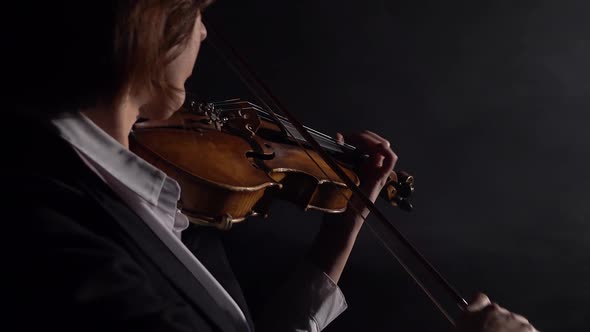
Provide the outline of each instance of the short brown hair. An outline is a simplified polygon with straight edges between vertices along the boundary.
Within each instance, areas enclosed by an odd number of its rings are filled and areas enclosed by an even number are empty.
[[[24,2],[30,7],[21,4],[7,12],[19,22],[10,27],[3,27],[3,43],[11,48],[3,53],[2,65],[11,72],[5,79],[13,86],[4,92],[10,106],[22,106],[35,109],[37,113],[52,116],[60,112],[76,110],[115,101],[129,88],[145,86],[155,93],[170,93],[171,87],[166,86],[163,75],[164,66],[178,55],[191,36],[198,13],[212,1],[205,0],[63,0],[55,1]]]

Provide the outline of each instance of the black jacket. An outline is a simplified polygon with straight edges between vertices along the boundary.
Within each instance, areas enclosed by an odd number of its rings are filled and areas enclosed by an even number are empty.
[[[29,123],[17,140],[2,139],[4,159],[2,170],[4,193],[8,198],[2,199],[4,215],[2,238],[5,287],[3,302],[8,304],[2,315],[14,322],[15,330],[26,331],[40,328],[49,331],[239,331],[231,323],[227,314],[220,309],[206,291],[139,217],[131,210],[87,167],[70,146],[47,128]],[[241,294],[234,294],[238,301],[247,312]],[[228,289],[240,290],[233,284]],[[192,239],[197,245],[202,242]]]

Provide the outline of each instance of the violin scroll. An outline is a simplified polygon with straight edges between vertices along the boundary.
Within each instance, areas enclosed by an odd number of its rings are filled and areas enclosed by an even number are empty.
[[[413,206],[409,199],[412,195],[414,191],[414,177],[406,172],[401,171],[399,172],[392,172],[387,183],[383,189],[380,196],[389,202],[394,206],[399,208],[410,213],[413,209]]]

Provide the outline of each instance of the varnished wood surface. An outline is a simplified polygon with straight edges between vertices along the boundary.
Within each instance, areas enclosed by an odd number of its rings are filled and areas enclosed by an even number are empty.
[[[328,212],[336,213],[345,211],[351,192],[321,158],[318,154],[310,150],[303,150],[299,146],[271,141],[258,136],[251,138],[243,137],[217,130],[213,124],[203,121],[206,117],[180,112],[165,121],[149,121],[136,124],[130,140],[131,149],[146,160],[161,169],[180,183],[182,190],[182,207],[188,215],[217,219],[229,216],[235,221],[240,221],[251,215],[265,214],[269,202],[276,198],[284,199],[292,202],[304,209],[317,209]],[[346,173],[358,184],[358,178],[353,171],[345,169]]]

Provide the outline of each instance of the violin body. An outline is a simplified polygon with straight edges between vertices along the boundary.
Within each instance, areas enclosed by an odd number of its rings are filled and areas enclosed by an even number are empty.
[[[251,216],[267,216],[272,200],[278,198],[292,202],[304,209],[313,209],[336,214],[345,211],[351,191],[329,167],[317,153],[310,149],[300,147],[285,140],[280,128],[270,121],[261,120],[256,112],[243,105],[235,113],[233,119],[227,119],[233,114],[226,112],[222,120],[205,111],[181,110],[165,121],[145,121],[136,123],[130,137],[130,149],[137,154],[178,181],[182,189],[180,204],[183,212],[194,223],[211,225],[227,230],[233,223],[242,221]],[[343,169],[358,185],[359,181],[355,173],[343,165]]]

